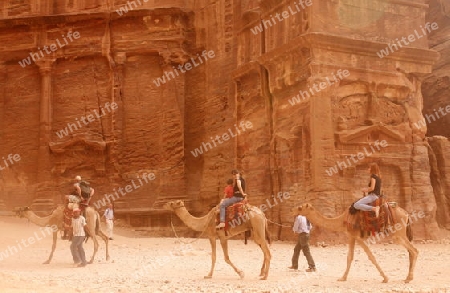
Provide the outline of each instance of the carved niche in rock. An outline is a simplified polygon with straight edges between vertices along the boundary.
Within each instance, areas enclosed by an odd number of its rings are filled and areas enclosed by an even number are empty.
[[[406,110],[404,104],[399,102],[403,96],[403,92],[402,95],[386,97],[384,92],[369,88],[365,83],[359,82],[343,85],[338,89],[337,97],[334,101],[333,105],[334,111],[333,119],[337,129],[342,130],[346,129],[350,130],[365,125],[389,125],[394,126],[399,125],[404,122],[407,116]],[[345,121],[346,126],[343,125],[343,121]]]
[[[92,170],[99,175],[105,175],[106,171],[105,162],[105,158],[107,157],[106,150],[106,142],[92,139],[84,135],[78,135],[69,140],[62,142],[51,142],[49,145],[50,149],[53,154],[53,158],[55,163],[51,173],[58,174],[63,174],[71,170]]]

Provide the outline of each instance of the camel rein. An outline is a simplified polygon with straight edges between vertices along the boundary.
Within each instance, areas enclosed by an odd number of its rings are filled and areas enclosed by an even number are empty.
[[[180,242],[184,244],[190,244],[195,242],[198,241],[205,231],[207,230],[208,226],[206,226],[206,227],[198,237],[192,241],[188,242],[182,240],[178,235],[174,227],[172,219],[172,212],[171,214],[170,220],[171,226],[171,227],[177,239],[179,239]]]
[[[271,223],[282,227],[286,227],[290,228],[293,226],[287,225],[285,225],[271,221],[272,220],[267,219],[267,221]]]

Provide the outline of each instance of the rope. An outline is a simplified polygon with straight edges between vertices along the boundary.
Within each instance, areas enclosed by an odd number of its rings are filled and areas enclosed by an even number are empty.
[[[273,224],[283,227],[287,227],[291,228],[293,226],[287,225],[285,225],[271,221],[272,220],[267,219],[267,221]]]
[[[171,217],[170,220],[171,218],[170,224],[171,222],[171,227],[176,237],[181,243],[186,244],[190,244],[195,242],[198,241],[205,231],[207,230],[208,226],[206,227],[198,237],[199,238],[197,238],[190,242],[187,242],[181,239],[176,232],[176,231],[173,224],[172,218],[172,214],[171,213]]]

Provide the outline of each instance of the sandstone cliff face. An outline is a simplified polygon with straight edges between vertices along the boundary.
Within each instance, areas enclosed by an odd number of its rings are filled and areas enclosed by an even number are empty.
[[[433,72],[424,79],[422,90],[424,97],[424,107],[423,112],[425,120],[427,123],[427,136],[440,135],[450,137],[450,110],[450,94],[450,5],[449,1],[433,0],[429,2],[430,8],[427,14],[426,20],[430,22],[435,22],[439,23],[439,29],[431,33],[429,39],[429,44],[430,48],[439,52],[442,56],[433,67]],[[445,109],[447,106],[447,110],[440,111],[439,108]]]
[[[287,0],[241,1],[136,1],[132,7],[127,1],[67,1],[25,0],[4,2],[0,24],[1,51],[0,58],[0,135],[2,155],[20,154],[21,160],[0,173],[1,197],[9,207],[45,197],[60,202],[74,176],[79,174],[91,181],[99,198],[129,184],[142,181],[144,174],[155,173],[155,178],[114,201],[118,212],[129,216],[134,225],[168,225],[168,216],[161,211],[161,203],[171,199],[185,199],[193,213],[203,214],[220,199],[231,170],[236,167],[244,171],[252,205],[267,205],[266,214],[270,221],[286,226],[292,225],[291,207],[307,200],[312,201],[324,215],[333,216],[344,211],[352,201],[361,196],[359,190],[367,184],[367,165],[372,162],[380,163],[385,193],[409,212],[423,210],[426,215],[425,221],[413,223],[419,237],[436,238],[436,202],[431,185],[438,178],[429,176],[441,166],[429,158],[429,146],[425,139],[426,128],[413,125],[422,118],[423,101],[420,76],[431,73],[440,56],[428,48],[427,36],[420,28],[426,23],[427,1],[417,0],[408,2],[362,1],[356,7],[352,1],[305,1],[304,6]],[[42,48],[65,40],[66,45],[23,67],[19,62]],[[388,45],[412,34],[416,31],[422,36],[409,45],[389,50]],[[271,224],[271,230],[279,239],[292,238],[291,228]],[[331,234],[318,230],[317,239],[329,238]],[[93,113],[94,120],[86,124],[80,119]],[[79,33],[79,38],[68,39],[68,33]],[[449,211],[439,211],[437,216],[440,220]],[[67,136],[57,132],[67,127]]]
[[[450,225],[448,214],[450,207],[450,203],[448,199],[449,193],[446,165],[448,161],[447,155],[449,142],[445,137],[450,137],[450,100],[450,3],[447,1],[430,1],[430,7],[427,17],[427,21],[440,23],[440,29],[432,33],[429,40],[430,47],[440,53],[441,57],[437,63],[433,66],[433,72],[424,79],[422,89],[424,100],[423,119],[422,128],[426,124],[428,140],[430,147],[430,162],[432,166],[431,178],[432,178],[433,189],[437,204],[436,218],[439,225],[448,229]]]

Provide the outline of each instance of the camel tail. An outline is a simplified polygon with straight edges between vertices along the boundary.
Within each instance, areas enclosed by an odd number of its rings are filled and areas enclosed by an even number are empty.
[[[411,221],[409,217],[408,216],[408,220],[406,228],[406,232],[408,240],[411,241],[413,240],[413,234],[411,226]]]

